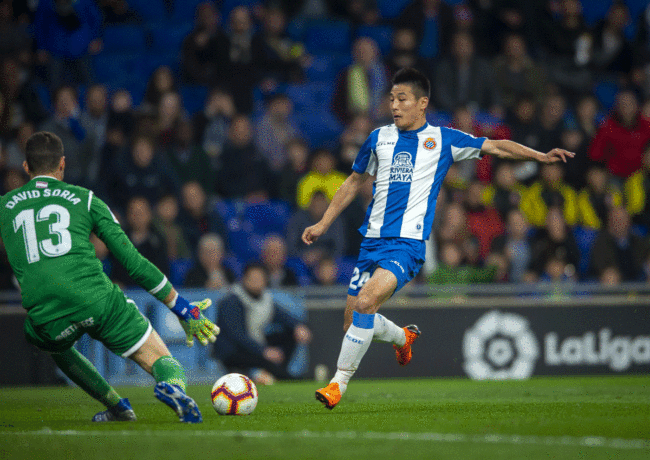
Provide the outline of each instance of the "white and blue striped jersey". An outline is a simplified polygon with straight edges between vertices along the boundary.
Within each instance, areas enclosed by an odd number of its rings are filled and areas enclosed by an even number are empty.
[[[437,198],[444,178],[453,162],[468,159],[480,158],[480,150],[486,138],[477,138],[457,130],[449,128],[432,126],[426,123],[421,129],[410,131],[400,131],[394,124],[375,129],[362,146],[352,167],[355,172],[362,174],[366,172],[376,177],[373,187],[373,199],[368,208],[364,222],[359,231],[367,238],[401,237],[422,240],[428,239],[432,227]]]

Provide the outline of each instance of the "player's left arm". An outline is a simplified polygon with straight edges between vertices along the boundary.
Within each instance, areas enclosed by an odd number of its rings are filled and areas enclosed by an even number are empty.
[[[482,153],[493,155],[502,159],[519,160],[531,160],[543,163],[553,163],[561,161],[566,163],[567,158],[573,158],[576,154],[560,148],[555,148],[547,153],[543,153],[513,141],[507,140],[492,140],[488,139],[483,142],[481,149]]]
[[[216,336],[219,332],[218,327],[205,317],[202,312],[212,304],[211,299],[190,303],[178,294],[166,277],[155,265],[139,253],[123,230],[108,206],[100,199],[89,191],[88,210],[93,223],[93,231],[106,245],[119,262],[123,264],[130,276],[142,287],[146,289],[156,298],[167,305],[178,317],[179,321],[186,333],[188,346],[192,346],[195,336],[203,346],[216,340]]]

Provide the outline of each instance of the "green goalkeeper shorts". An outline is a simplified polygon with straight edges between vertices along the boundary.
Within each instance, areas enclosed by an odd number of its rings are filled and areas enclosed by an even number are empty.
[[[39,325],[34,325],[28,314],[24,326],[24,330],[27,340],[42,350],[53,353],[62,352],[68,349],[86,333],[103,344],[114,353],[126,358],[139,349],[152,332],[152,327],[149,321],[138,309],[134,301],[127,298],[119,288],[115,287],[112,294],[105,303],[86,307],[70,315]]]

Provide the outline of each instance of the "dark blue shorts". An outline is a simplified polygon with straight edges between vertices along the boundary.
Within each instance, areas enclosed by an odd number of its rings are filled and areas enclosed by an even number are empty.
[[[397,285],[395,292],[399,290],[418,274],[425,260],[426,245],[424,241],[407,238],[364,238],[360,248],[360,253],[349,286],[348,295],[357,296],[362,287],[373,274],[377,266],[390,271],[397,277]]]

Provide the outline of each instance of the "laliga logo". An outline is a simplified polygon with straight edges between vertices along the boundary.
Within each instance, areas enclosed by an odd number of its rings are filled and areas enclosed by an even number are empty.
[[[526,379],[532,375],[536,361],[539,355],[539,348],[536,338],[528,326],[528,321],[520,315],[495,311],[491,311],[480,318],[473,327],[466,331],[463,340],[464,370],[472,379],[485,380]]]

